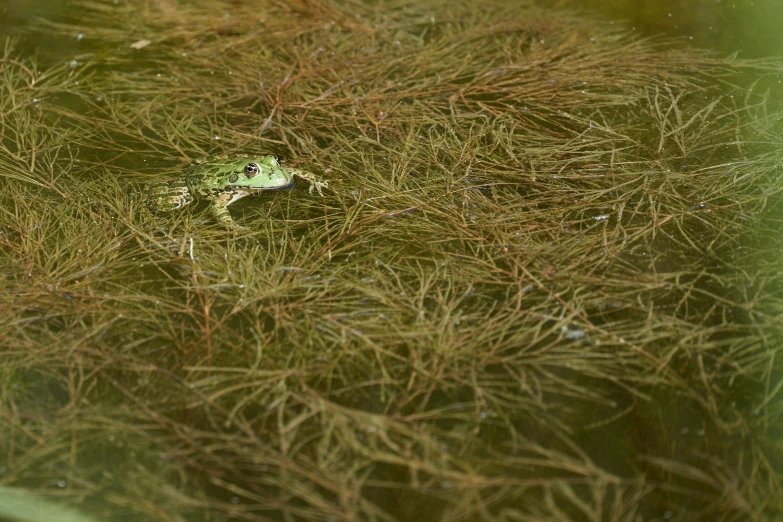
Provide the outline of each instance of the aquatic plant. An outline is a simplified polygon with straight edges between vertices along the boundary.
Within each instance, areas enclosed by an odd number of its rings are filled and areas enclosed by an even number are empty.
[[[365,3],[353,2],[176,3],[160,0],[139,3],[73,2],[79,20],[38,20],[38,28],[78,43],[80,58],[46,69],[9,47],[0,68],[2,127],[0,214],[2,382],[0,389],[0,482],[62,497],[96,516],[170,520],[645,520],[671,513],[720,520],[760,520],[781,510],[777,344],[780,327],[778,240],[769,233],[779,218],[780,116],[767,94],[780,62],[721,57],[663,40],[641,39],[617,25],[600,24],[586,15],[501,2]],[[144,205],[144,184],[176,173],[188,159],[213,153],[272,152],[329,180],[332,193],[312,198],[304,188],[245,199],[231,209],[251,233],[232,234],[209,220],[201,207],[165,216],[150,216]]]

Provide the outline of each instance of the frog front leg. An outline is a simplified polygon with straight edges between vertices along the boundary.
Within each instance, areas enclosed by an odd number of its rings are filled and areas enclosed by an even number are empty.
[[[232,193],[223,193],[213,200],[210,206],[210,210],[212,214],[216,219],[219,222],[228,228],[233,229],[242,229],[242,227],[235,222],[228,211],[227,206],[232,200]]]
[[[325,188],[329,188],[327,182],[321,181],[313,174],[309,172],[301,170],[295,170],[293,169],[289,171],[293,177],[294,176],[304,179],[310,183],[309,192],[311,195],[315,189],[318,191],[319,195],[323,196],[322,189]]]

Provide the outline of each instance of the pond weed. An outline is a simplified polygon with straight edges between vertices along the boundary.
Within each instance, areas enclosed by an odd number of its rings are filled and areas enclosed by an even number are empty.
[[[74,2],[86,24],[38,20],[39,27],[64,38],[88,33],[82,66],[55,66],[33,85],[29,72],[40,67],[9,48],[2,63],[1,239],[3,372],[13,384],[2,389],[2,483],[63,497],[97,515],[178,520],[592,520],[654,519],[666,511],[721,520],[760,520],[780,511],[779,448],[767,437],[779,432],[778,403],[779,262],[768,253],[780,243],[760,236],[780,195],[779,114],[763,87],[780,63],[774,60],[747,61],[651,40],[571,12],[495,2],[382,2],[191,2],[188,7],[162,0],[137,3]],[[333,190],[323,198],[298,188],[242,200],[231,211],[251,232],[234,234],[209,221],[200,207],[165,217],[148,215],[143,204],[143,185],[177,172],[191,158],[231,152],[271,152],[328,180]]]

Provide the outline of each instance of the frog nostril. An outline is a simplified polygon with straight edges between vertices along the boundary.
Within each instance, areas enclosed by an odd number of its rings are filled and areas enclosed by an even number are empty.
[[[236,174],[232,174],[229,178],[229,182],[231,183],[235,183],[238,179],[238,175]]]

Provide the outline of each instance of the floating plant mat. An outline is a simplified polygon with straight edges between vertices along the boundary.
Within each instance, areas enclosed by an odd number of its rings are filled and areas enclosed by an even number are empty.
[[[416,520],[765,520],[783,508],[780,480],[780,238],[780,110],[766,90],[778,84],[780,60],[747,61],[633,36],[631,31],[580,14],[498,2],[176,2],[75,1],[62,19],[35,19],[29,27],[62,40],[66,54],[49,65],[23,51],[35,37],[8,44],[0,68],[0,286],[0,484],[53,496],[105,520],[395,521]],[[272,153],[329,181],[324,198],[301,187],[242,200],[230,212],[249,232],[226,230],[198,204],[164,216],[147,212],[144,186],[178,173],[188,160],[214,154]]]

